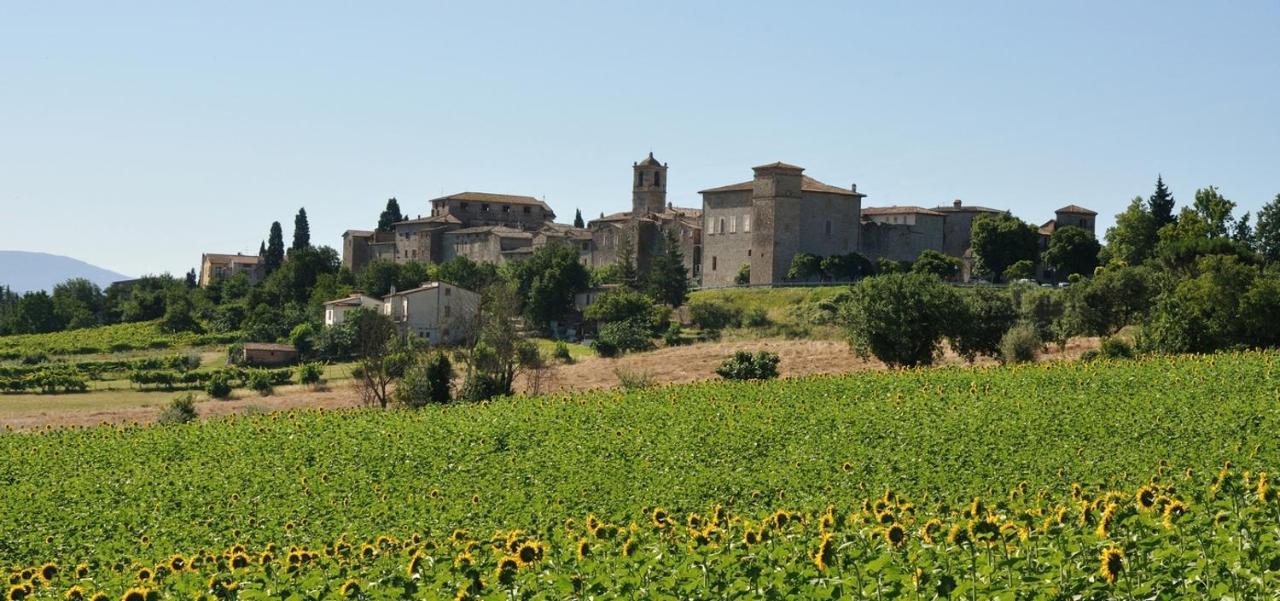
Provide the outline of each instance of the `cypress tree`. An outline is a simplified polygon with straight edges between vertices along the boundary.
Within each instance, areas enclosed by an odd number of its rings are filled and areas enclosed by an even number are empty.
[[[261,241],[259,250],[258,255],[264,261],[266,257],[266,246],[265,241]]]
[[[1175,204],[1175,200],[1162,180],[1162,176],[1158,175],[1156,187],[1155,191],[1149,199],[1148,204],[1149,209],[1155,221],[1155,226],[1157,230],[1161,227],[1174,221],[1173,209]]]
[[[585,227],[585,226],[580,209],[576,209],[573,223],[574,227],[580,229]]]
[[[274,272],[283,263],[284,257],[284,250],[282,230],[280,223],[276,221],[271,224],[264,261],[266,273]]]
[[[290,250],[299,250],[310,246],[310,239],[309,224],[305,208],[300,208],[295,218],[293,236],[293,242]]]
[[[378,223],[377,229],[381,231],[388,232],[392,231],[394,223],[401,221],[404,219],[396,198],[392,197],[387,202],[386,207],[380,215]]]

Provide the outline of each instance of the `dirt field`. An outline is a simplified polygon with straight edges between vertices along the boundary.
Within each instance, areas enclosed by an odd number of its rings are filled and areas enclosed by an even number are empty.
[[[855,358],[845,343],[834,341],[763,339],[731,342],[712,342],[669,348],[612,359],[590,357],[569,365],[559,365],[549,370],[541,387],[542,392],[610,388],[619,385],[617,371],[624,370],[647,375],[655,384],[680,383],[715,378],[714,369],[736,350],[767,350],[780,355],[779,369],[783,376],[844,373],[869,369],[884,369],[883,363]],[[48,427],[89,426],[105,423],[150,423],[176,393],[123,391],[62,395],[0,395],[0,427],[24,430]],[[340,381],[323,391],[312,391],[300,386],[278,387],[274,395],[265,398],[242,390],[233,400],[199,400],[197,412],[205,418],[248,412],[288,410],[298,408],[337,408],[358,406],[359,400],[349,381]],[[1053,347],[1040,360],[1073,359],[1098,345],[1098,339],[1074,339],[1062,354]],[[964,364],[963,360],[948,352],[941,364]],[[529,382],[519,382],[522,391],[529,392]],[[980,360],[978,364],[991,364],[989,360]]]

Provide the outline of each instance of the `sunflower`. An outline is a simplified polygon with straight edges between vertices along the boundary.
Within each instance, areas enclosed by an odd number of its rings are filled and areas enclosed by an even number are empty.
[[[576,546],[576,554],[578,559],[582,560],[588,557],[591,553],[590,542],[586,539],[578,539]]]
[[[89,565],[86,563],[81,563],[76,566],[75,571],[77,578],[84,578],[88,576],[89,570]]]
[[[1267,474],[1266,472],[1259,472],[1257,477],[1256,494],[1257,500],[1262,503],[1270,503],[1276,500],[1277,495],[1275,490],[1270,486]]]
[[[229,560],[229,566],[233,569],[241,569],[249,566],[250,562],[250,558],[243,552],[240,552],[233,554]]]
[[[1113,503],[1107,505],[1100,517],[1095,533],[1098,538],[1107,538],[1109,531],[1117,510],[1117,506]]]
[[[977,542],[989,544],[993,544],[1000,539],[1000,530],[998,525],[992,521],[987,519],[973,520],[969,524],[969,535],[971,539]]]
[[[1222,526],[1228,521],[1230,517],[1230,513],[1226,511],[1221,511],[1214,515],[1213,521],[1215,526]]]
[[[538,544],[533,542],[526,542],[519,546],[515,553],[515,555],[522,567],[531,564],[539,559],[543,555]]]
[[[923,525],[920,530],[921,537],[924,542],[931,545],[936,544],[936,537],[941,531],[942,525],[941,521],[936,518],[932,518]]]
[[[18,585],[14,585],[9,588],[5,598],[9,601],[21,601],[26,598],[27,592],[25,587]]]
[[[834,559],[834,545],[830,533],[823,533],[818,546],[813,555],[812,559],[819,571],[824,572],[827,570],[830,564]]]
[[[470,538],[470,532],[465,529],[455,529],[450,535],[449,539],[453,542],[458,543],[463,542],[469,538]]]
[[[760,543],[762,539],[761,531],[749,528],[744,531],[743,538],[743,543],[747,546],[752,546]]]
[[[121,596],[121,601],[146,601],[151,594],[148,589],[135,587],[128,590]]]
[[[456,556],[453,563],[454,567],[458,569],[463,570],[470,568],[474,563],[474,558],[470,551],[464,551]]]
[[[258,559],[258,563],[264,566],[274,561],[274,555],[269,551],[264,551],[259,555]]]
[[[109,597],[103,592],[100,591],[93,594],[89,599],[89,601],[108,601]]]
[[[136,576],[139,581],[145,582],[151,580],[153,576],[152,571],[148,568],[144,567],[139,569]]]
[[[178,554],[171,557],[168,562],[169,568],[174,572],[181,572],[187,567],[188,563],[185,557],[179,554]]]
[[[73,586],[64,593],[64,598],[68,601],[83,601],[85,598],[85,592],[79,585]]]
[[[406,570],[408,577],[412,578],[416,576],[420,570],[423,562],[425,558],[424,555],[419,552],[415,552],[410,558]]]
[[[628,558],[632,557],[638,545],[638,544],[634,537],[629,537],[623,544],[621,550],[622,557]]]
[[[883,534],[885,541],[892,547],[899,547],[906,541],[907,535],[905,529],[900,525],[895,523],[890,525],[884,529]]]
[[[842,472],[849,473],[852,469],[852,464],[848,462],[845,462],[841,464],[840,468]]]
[[[947,542],[953,544],[962,545],[970,542],[969,531],[963,523],[955,523],[950,529],[947,536]]]
[[[520,565],[518,558],[508,555],[499,559],[495,572],[495,578],[500,582],[504,584],[509,584],[513,578]]]
[[[659,528],[663,528],[664,529],[670,525],[670,517],[666,510],[660,507],[653,508],[651,515],[651,520],[653,524]]]
[[[360,585],[354,580],[349,579],[341,585],[340,592],[342,597],[350,598],[359,595],[361,591]]]
[[[376,548],[372,545],[366,543],[361,545],[360,552],[361,557],[365,559],[369,559],[373,558],[376,554]]]
[[[1155,488],[1151,486],[1144,486],[1138,489],[1136,496],[1136,504],[1141,511],[1148,511],[1155,507],[1155,503],[1157,498],[1157,493]]]
[[[1186,507],[1182,502],[1175,500],[1171,500],[1165,507],[1163,514],[1162,522],[1165,528],[1172,529],[1175,525],[1177,521],[1186,511]]]
[[[59,571],[58,565],[52,562],[49,562],[42,565],[39,570],[40,577],[45,581],[48,582],[52,581],[57,575]]]
[[[1100,572],[1102,576],[1109,584],[1113,584],[1121,573],[1124,567],[1123,563],[1124,555],[1123,550],[1117,547],[1111,546],[1103,550],[1100,554]]]

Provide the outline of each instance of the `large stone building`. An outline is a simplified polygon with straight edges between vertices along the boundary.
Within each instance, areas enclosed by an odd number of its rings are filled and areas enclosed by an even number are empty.
[[[969,274],[973,221],[980,216],[1006,212],[956,201],[950,205],[927,208],[916,206],[863,207],[864,196],[854,184],[846,188],[830,185],[804,175],[804,168],[779,162],[753,168],[752,180],[701,190],[701,208],[678,208],[667,200],[668,168],[651,154],[632,166],[631,210],[601,216],[580,228],[554,222],[556,214],[545,202],[529,196],[465,192],[430,200],[430,215],[394,223],[389,231],[348,230],[343,236],[343,264],[356,272],[371,260],[438,263],[459,256],[496,264],[524,258],[545,244],[560,242],[572,245],[584,265],[595,268],[617,263],[622,246],[629,246],[636,265],[642,272],[670,237],[677,241],[694,284],[706,288],[733,286],[745,268],[752,285],[783,285],[793,257],[800,252],[824,256],[858,253],[872,260],[914,261],[924,250],[935,250],[964,260]],[[1056,226],[1073,225],[1094,233],[1096,213],[1073,204],[1058,210],[1053,219],[1040,228],[1044,245]]]
[[[701,285],[706,288],[734,285],[736,276],[745,264],[749,266],[751,285],[775,284],[784,280],[792,259],[799,251],[825,256],[859,251],[861,232],[861,201],[864,196],[853,186],[847,189],[829,185],[803,175],[803,168],[779,162],[753,168],[754,178],[750,181],[702,190],[704,237],[702,253]]]
[[[198,278],[198,284],[202,287],[207,286],[215,280],[227,278],[241,273],[245,274],[251,284],[261,280],[265,275],[265,267],[263,259],[259,255],[227,254],[206,253],[202,255],[200,272]]]

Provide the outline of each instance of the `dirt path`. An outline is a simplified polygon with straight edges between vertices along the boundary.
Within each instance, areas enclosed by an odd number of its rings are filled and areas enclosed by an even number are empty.
[[[617,371],[622,370],[645,374],[655,383],[683,383],[715,378],[714,369],[736,350],[766,350],[780,355],[779,370],[783,376],[845,373],[870,369],[884,369],[884,364],[874,360],[862,360],[853,355],[846,343],[834,341],[763,339],[728,342],[711,342],[669,348],[612,359],[591,357],[570,365],[559,365],[549,369],[541,388],[543,392],[598,389],[619,386]],[[126,398],[100,404],[75,402],[76,395],[0,396],[0,427],[24,430],[57,427],[152,422],[164,406],[153,394],[132,402]],[[359,406],[359,399],[349,381],[342,381],[323,391],[313,391],[300,386],[278,387],[274,396],[262,397],[241,391],[233,400],[202,400],[197,403],[197,411],[204,418],[251,412],[279,411],[300,408],[341,408]],[[1098,339],[1074,339],[1063,353],[1052,347],[1040,360],[1074,359],[1098,345]],[[962,359],[948,351],[940,364],[964,364]],[[530,392],[528,380],[518,384],[521,391]],[[985,359],[978,364],[991,364],[993,360]]]

